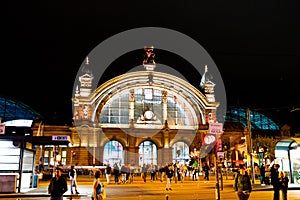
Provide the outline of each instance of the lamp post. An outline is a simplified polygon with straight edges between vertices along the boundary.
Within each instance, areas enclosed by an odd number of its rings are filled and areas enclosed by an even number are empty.
[[[250,110],[251,109],[247,108],[247,123],[249,134],[250,150],[250,158],[251,162],[250,160],[252,171],[252,182],[254,185],[255,181],[255,171],[254,167],[253,154],[253,147],[252,138],[251,123],[250,114]]]
[[[93,148],[93,168],[95,168],[95,163],[96,149],[96,141],[95,132],[95,128],[96,124],[94,122],[93,127],[94,127],[93,130],[93,139],[94,143]]]

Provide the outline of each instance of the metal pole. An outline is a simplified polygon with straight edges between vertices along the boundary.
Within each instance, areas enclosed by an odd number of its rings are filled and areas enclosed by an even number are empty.
[[[292,168],[290,154],[290,148],[288,151],[288,155],[289,165],[290,175],[291,183],[294,183],[294,180]]]
[[[70,166],[72,166],[73,160],[73,150],[71,150],[70,164]]]
[[[95,145],[96,141],[95,134],[95,128],[96,124],[93,124],[94,127],[93,132],[93,137],[94,143],[93,147],[94,145],[93,150],[93,166],[95,169],[95,163],[96,149]]]
[[[215,168],[216,184],[216,200],[220,200],[220,194],[219,179],[219,172],[218,167],[219,169],[218,164],[217,149],[216,145],[217,146],[216,144],[215,146],[215,155],[216,159],[215,164]]]
[[[252,135],[251,126],[250,111],[249,107],[248,109],[247,107],[247,122],[249,134],[250,150],[250,156],[252,172],[252,182],[254,185],[255,181],[255,172],[254,168],[253,153]]]

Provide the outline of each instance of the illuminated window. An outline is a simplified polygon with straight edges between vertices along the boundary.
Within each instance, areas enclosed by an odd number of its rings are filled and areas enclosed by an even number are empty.
[[[188,161],[189,157],[189,146],[184,142],[180,141],[175,143],[172,145],[172,157],[174,161],[178,161],[183,164],[184,164]]]
[[[153,142],[149,141],[144,141],[144,142],[140,144],[139,149],[139,166],[143,166],[144,164],[148,165],[149,164],[157,165],[157,148],[155,144]]]
[[[123,162],[124,158],[124,154],[123,147],[121,143],[115,140],[113,140],[108,142],[104,145],[104,149],[103,156],[104,164],[109,164],[112,166],[116,163],[118,163],[120,165],[124,164]]]

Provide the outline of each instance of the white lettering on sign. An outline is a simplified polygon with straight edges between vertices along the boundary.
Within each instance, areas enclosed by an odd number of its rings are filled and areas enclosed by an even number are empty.
[[[68,136],[66,135],[61,135],[59,136],[52,136],[52,140],[61,141],[68,141]]]
[[[221,123],[209,123],[209,126],[208,133],[213,134],[222,134],[223,132],[223,124]]]

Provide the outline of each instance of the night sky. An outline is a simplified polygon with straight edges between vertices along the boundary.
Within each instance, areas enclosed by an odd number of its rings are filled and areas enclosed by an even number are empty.
[[[239,105],[253,108],[279,112],[283,111],[287,112],[291,109],[300,106],[300,83],[299,79],[300,65],[300,17],[298,1],[273,1],[269,0],[261,1],[256,0],[236,1],[208,1],[204,3],[195,0],[191,1],[65,1],[56,4],[51,1],[33,2],[27,1],[7,2],[1,30],[2,36],[1,46],[2,50],[1,85],[0,95],[10,97],[23,102],[42,114],[45,119],[51,119],[54,115],[63,121],[70,121],[72,117],[72,91],[75,77],[84,59],[95,47],[106,39],[125,30],[142,27],[162,27],[178,31],[196,40],[209,54],[217,66],[222,76],[225,86],[228,105]],[[141,63],[143,58],[142,51],[135,51],[120,57],[107,68],[103,81],[128,71],[131,67]],[[155,62],[164,64],[178,70],[192,68],[188,62],[167,52],[157,50]],[[201,75],[182,71],[187,80],[195,86],[199,85]]]

